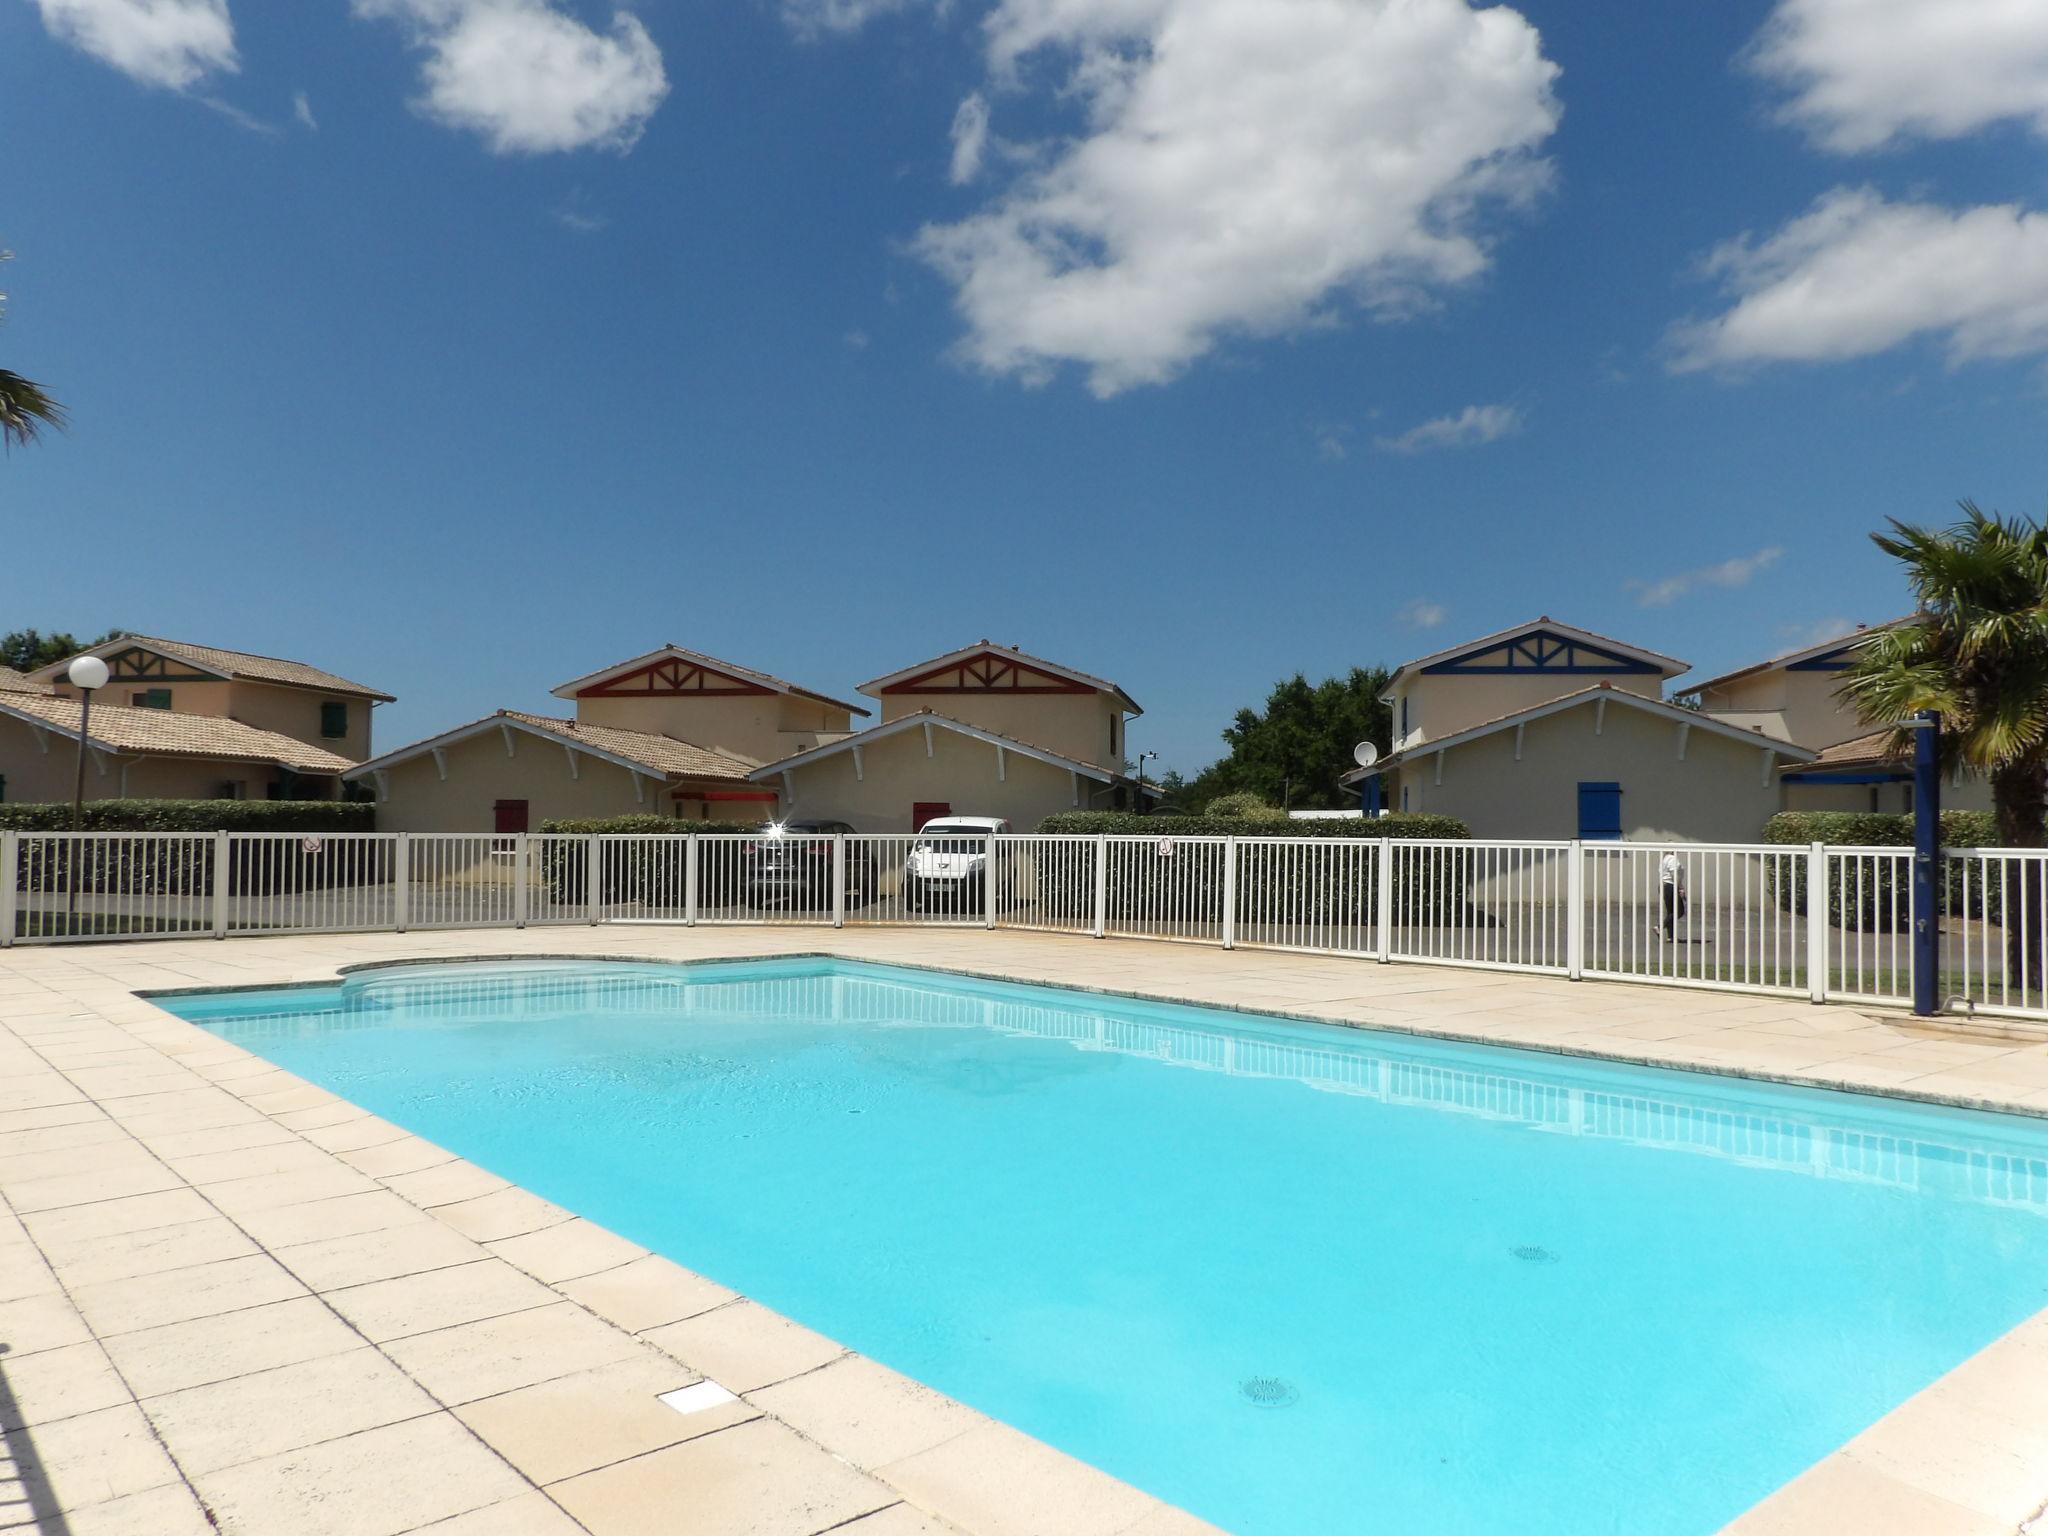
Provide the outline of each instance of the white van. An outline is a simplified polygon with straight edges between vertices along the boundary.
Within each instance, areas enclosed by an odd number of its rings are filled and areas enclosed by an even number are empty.
[[[903,904],[912,909],[927,908],[964,915],[982,912],[988,873],[987,866],[991,834],[1010,834],[1012,825],[1001,818],[946,815],[926,822],[906,856],[902,884]]]

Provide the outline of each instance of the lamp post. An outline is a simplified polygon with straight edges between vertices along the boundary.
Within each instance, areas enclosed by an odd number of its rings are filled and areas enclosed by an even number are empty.
[[[89,725],[91,701],[94,693],[108,682],[111,673],[105,662],[94,656],[86,655],[73,659],[67,671],[68,680],[81,692],[81,714],[79,730],[71,828],[74,835],[81,830],[85,764],[89,743]],[[75,838],[69,848],[68,899],[69,927],[75,931],[78,888],[84,861],[79,843]]]
[[[1149,759],[1156,759],[1160,754],[1156,751],[1145,751],[1140,754],[1137,761],[1136,784],[1137,788],[1135,809],[1138,814],[1146,814],[1146,804],[1144,798],[1144,764]]]

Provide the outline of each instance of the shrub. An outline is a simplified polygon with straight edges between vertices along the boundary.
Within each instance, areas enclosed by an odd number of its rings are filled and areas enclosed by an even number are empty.
[[[81,814],[82,831],[155,833],[161,837],[147,841],[54,839],[25,847],[15,875],[20,889],[67,889],[75,878],[78,891],[187,894],[212,889],[215,831],[306,836],[373,831],[375,806],[327,801],[133,800],[86,801]],[[274,842],[235,842],[230,855],[230,889],[290,890],[370,883],[389,878],[390,852],[381,846],[352,845],[347,856],[306,856],[292,843],[287,857]],[[70,831],[70,804],[0,804],[0,829],[30,834]]]
[[[1910,864],[1903,859],[1832,860],[1827,908],[1829,924],[1859,931],[1904,929],[1910,925]],[[1913,845],[1915,820],[1911,814],[1844,812],[1780,812],[1766,823],[1763,840],[1772,844],[1804,846],[1817,841],[1834,848],[1910,849]],[[1944,864],[1941,908],[1947,915],[1981,917],[1996,922],[2002,909],[2000,889],[1975,879],[1965,892],[1962,865]],[[1940,841],[1943,847],[1994,847],[1999,842],[1993,813],[1950,810],[1940,813]],[[1806,865],[1796,861],[1785,880],[1772,876],[1780,909],[1801,913],[1808,911]]]
[[[243,832],[316,833],[367,832],[375,829],[375,805],[337,801],[267,801],[145,799],[87,801],[82,808],[82,830],[178,833]],[[67,803],[0,803],[0,829],[30,832],[71,830],[71,806]]]
[[[1455,818],[1417,813],[1395,813],[1375,819],[1286,820],[1283,831],[1270,830],[1263,825],[1248,833],[1242,817],[1142,815],[1133,812],[1079,811],[1057,813],[1042,820],[1037,830],[1043,834],[1169,837],[1240,836],[1336,837],[1347,838],[1469,839],[1468,825]]]
[[[685,821],[653,814],[639,814],[602,818],[566,818],[543,820],[540,830],[545,835],[565,837],[589,836],[641,837],[647,840],[607,844],[601,857],[601,899],[605,904],[662,899],[679,901],[684,890],[688,858],[687,839],[693,835],[747,833],[755,830],[755,823]],[[587,847],[581,843],[543,842],[539,849],[542,873],[556,903],[579,904],[587,900],[589,881]],[[736,897],[746,862],[741,858],[700,859],[697,890],[700,902],[722,902]]]
[[[1272,806],[1254,792],[1241,791],[1220,796],[1210,801],[1202,813],[1207,817],[1238,819],[1263,823],[1286,823],[1289,819],[1284,811]]]

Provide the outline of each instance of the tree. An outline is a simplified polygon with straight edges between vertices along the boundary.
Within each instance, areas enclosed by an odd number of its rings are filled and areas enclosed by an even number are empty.
[[[36,440],[44,426],[63,428],[66,419],[62,407],[35,382],[6,369],[0,369],[0,444],[10,448],[17,444],[26,445]],[[0,292],[0,313],[4,313],[5,294]],[[0,252],[0,262],[10,258],[11,253]]]
[[[1356,795],[1339,781],[1353,766],[1353,747],[1367,739],[1384,749],[1389,745],[1392,724],[1389,709],[1378,697],[1391,677],[1385,669],[1355,669],[1312,686],[1301,673],[1274,685],[1261,710],[1241,709],[1222,735],[1231,752],[1187,782],[1180,799],[1194,809],[1225,793],[1249,792],[1282,809],[1334,809],[1356,804]]]
[[[1928,709],[1941,714],[1940,748],[1945,767],[1965,766],[1990,779],[1999,838],[2006,847],[2039,848],[2048,842],[2048,533],[2038,524],[1988,515],[1964,500],[1961,520],[1943,530],[1891,521],[1892,532],[1872,535],[1879,548],[1903,564],[1920,610],[1911,622],[1873,636],[1845,670],[1838,692],[1872,722],[1895,724],[1894,750],[1910,750],[1910,718]],[[2042,943],[2037,924],[2014,921],[2007,924],[2008,955],[2015,974],[2039,977]],[[2019,900],[2020,864],[2005,865],[2008,888],[2001,893],[2006,914],[2038,909]]]
[[[93,641],[81,641],[69,633],[43,634],[33,628],[0,635],[0,665],[21,672],[30,672],[76,654],[80,651],[124,636],[122,631],[111,631]]]

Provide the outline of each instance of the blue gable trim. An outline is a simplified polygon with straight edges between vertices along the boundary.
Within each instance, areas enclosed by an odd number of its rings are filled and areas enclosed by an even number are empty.
[[[1873,770],[1832,772],[1823,769],[1783,774],[1780,781],[1787,784],[1833,784],[1850,785],[1907,782],[1914,778],[1910,770],[1887,771]]]
[[[1823,654],[1787,665],[1786,671],[1813,671],[1830,672],[1843,670],[1849,665],[1854,653],[1864,641],[1860,639]]]
[[[1539,673],[1549,675],[1661,675],[1661,668],[1642,660],[1621,656],[1605,649],[1543,629],[1532,629],[1481,652],[1440,662],[1422,669],[1424,675],[1479,675],[1521,673]]]

